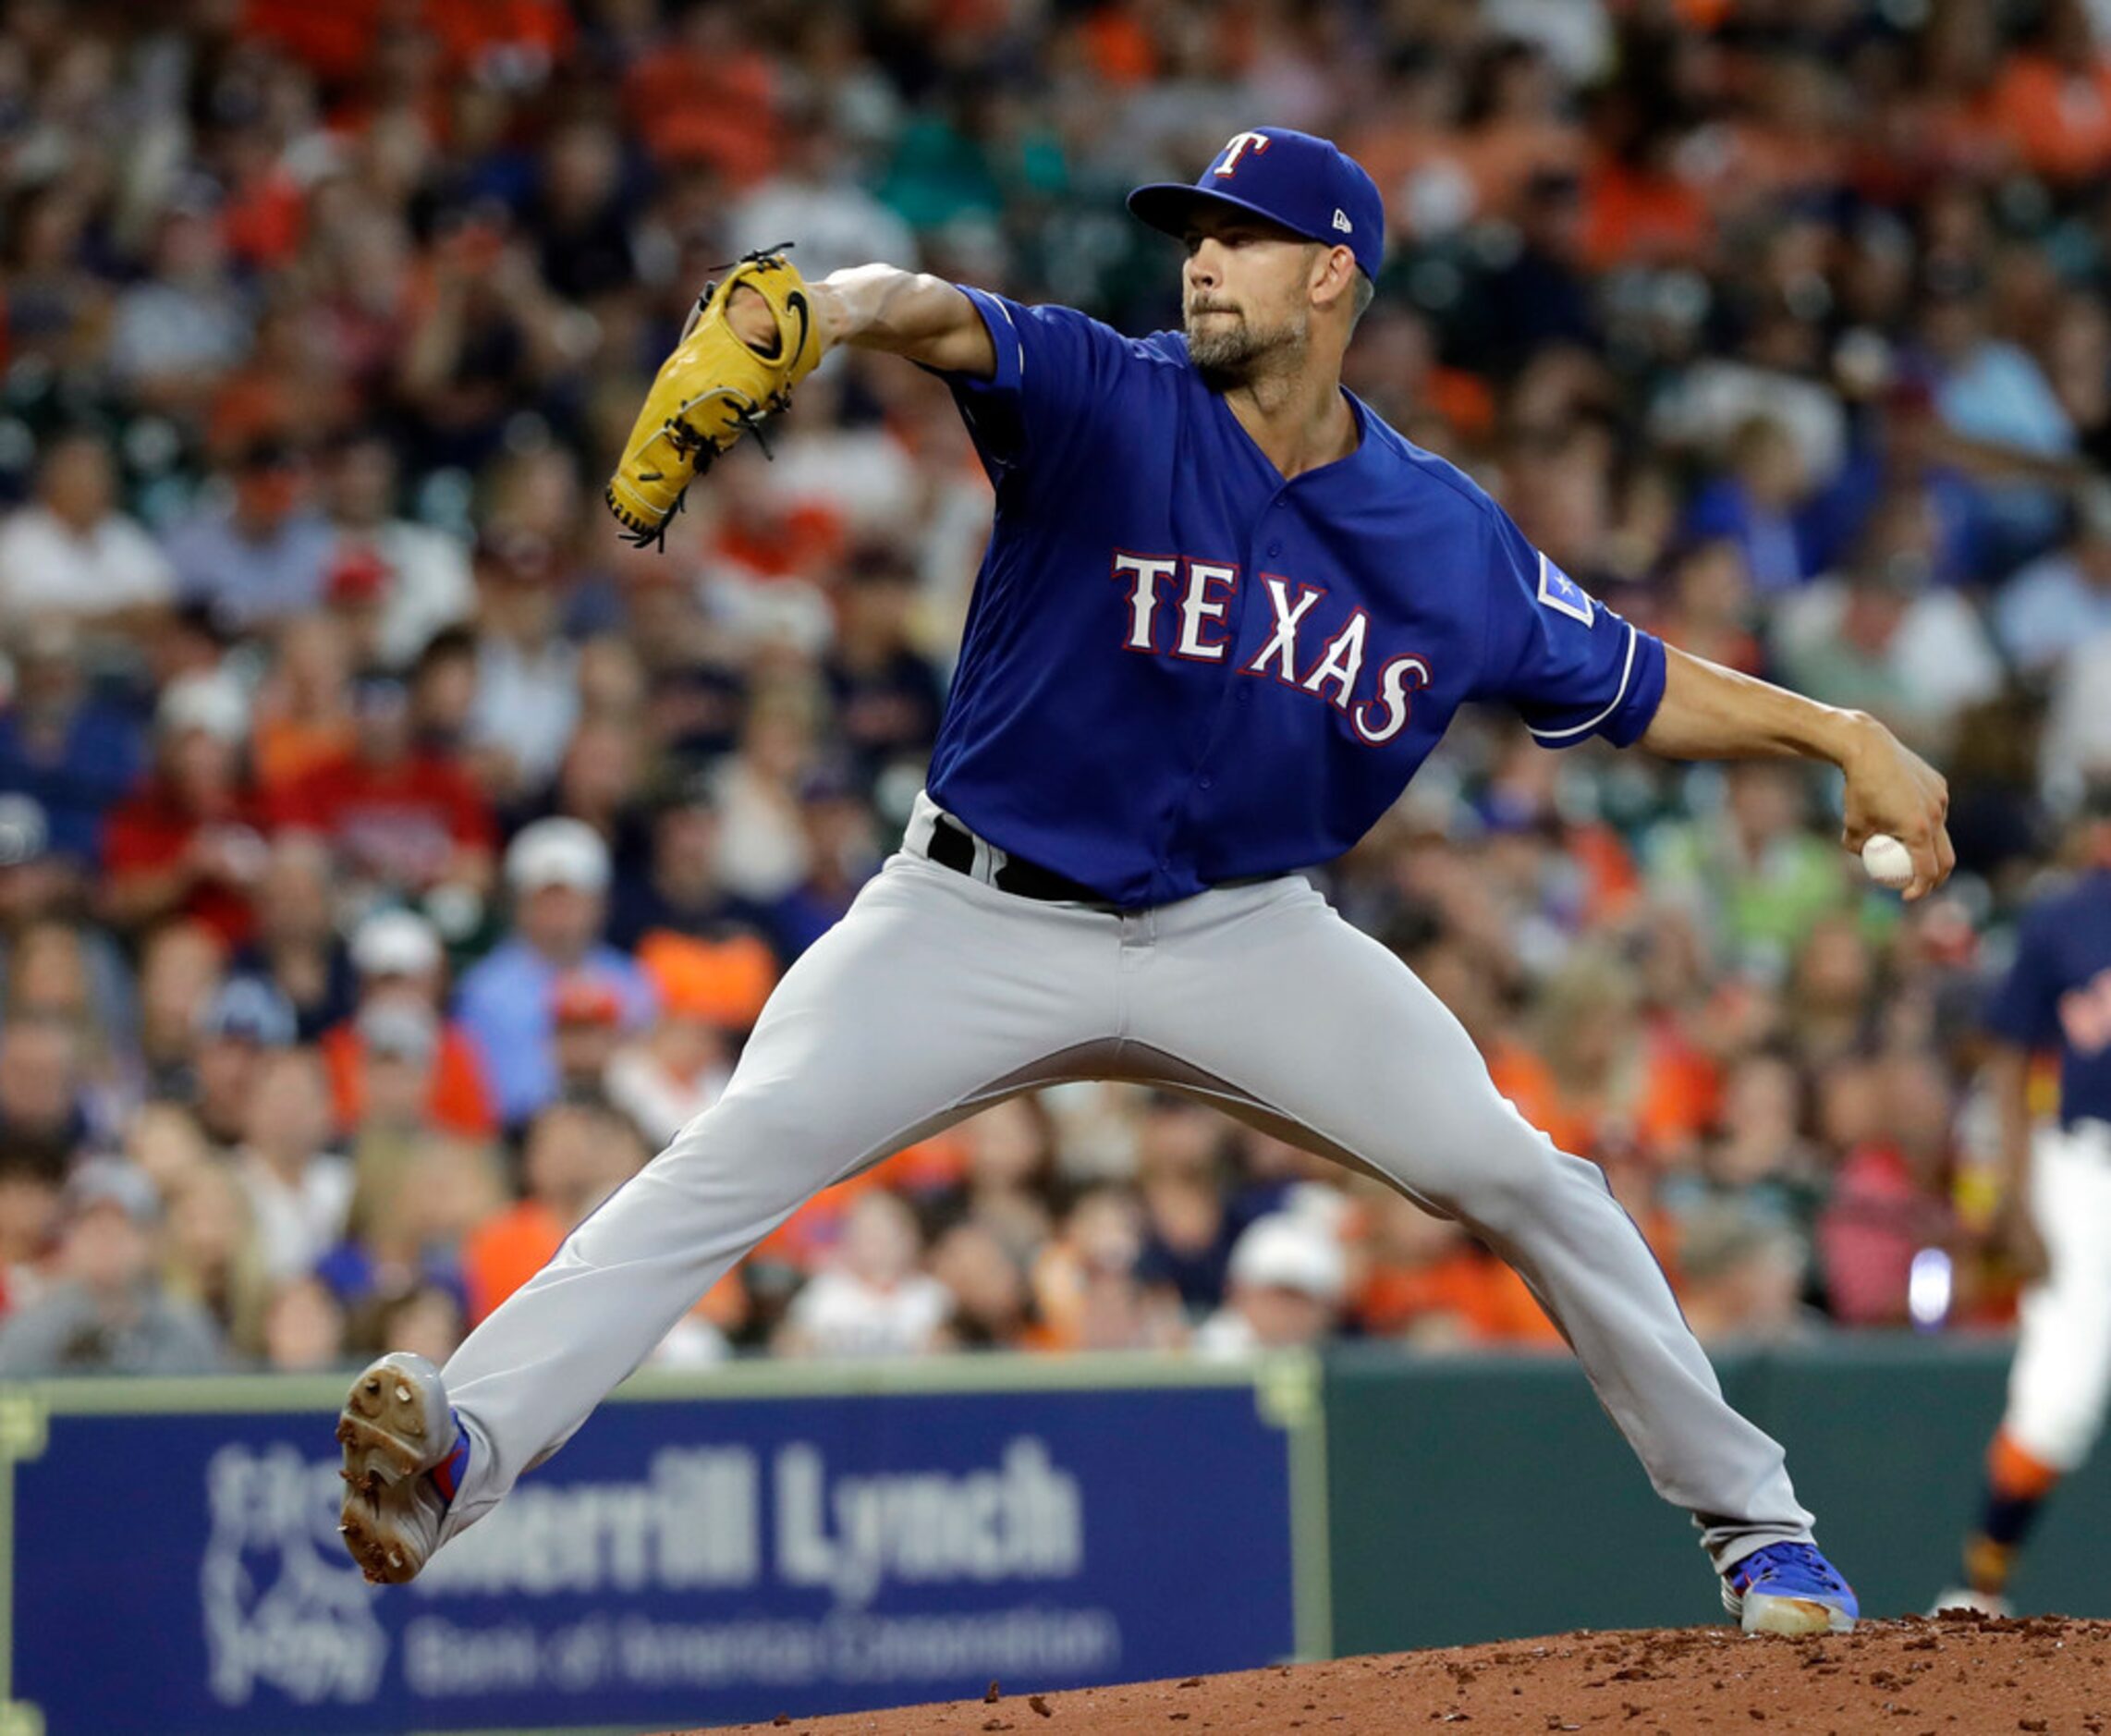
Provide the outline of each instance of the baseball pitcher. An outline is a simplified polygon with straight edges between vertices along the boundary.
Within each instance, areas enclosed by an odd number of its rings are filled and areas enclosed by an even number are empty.
[[[1855,1596],[1819,1553],[1775,1443],[1729,1408],[1645,1242],[1593,1166],[1559,1151],[1497,1093],[1467,1033],[1393,954],[1341,919],[1296,871],[1345,852],[1394,801],[1467,701],[1513,705],[1549,748],[1599,738],[1675,757],[1802,756],[1845,771],[1848,846],[1883,831],[1907,842],[1921,898],[1950,870],[1944,781],[1868,716],[1826,707],[1669,650],[1589,595],[1456,468],[1409,444],[1340,385],[1341,361],[1382,262],[1383,202],[1369,175],[1325,140],[1269,127],[1236,133],[1194,183],[1139,188],[1129,209],[1185,245],[1183,330],[1130,339],[1087,317],[872,263],[809,286],[781,256],[753,256],[714,289],[657,384],[608,498],[634,537],[655,539],[696,471],[779,405],[824,348],[848,344],[904,356],[946,379],[996,490],[996,511],[936,752],[900,850],[775,991],[722,1099],[574,1233],[547,1267],[479,1327],[443,1370],[395,1354],[355,1381],[344,1415],[347,1545],[372,1579],[402,1582],[559,1447],[711,1284],[814,1192],[1005,1096],[1067,1079],[1118,1077],[1181,1091],[1385,1181],[1470,1227],[1519,1269],[1561,1329],[1662,1497],[1693,1514],[1729,1608],[1748,1630],[1802,1634],[1852,1626]]]

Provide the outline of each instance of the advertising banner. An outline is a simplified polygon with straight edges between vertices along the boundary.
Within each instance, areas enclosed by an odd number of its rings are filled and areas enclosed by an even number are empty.
[[[1316,1378],[1302,1363],[1260,1370],[1128,1359],[1076,1363],[979,1359],[872,1372],[771,1366],[633,1385],[409,1587],[384,1591],[363,1584],[337,1544],[336,1382],[88,1383],[0,1389],[0,1449],[11,1587],[0,1731],[282,1733],[685,1728],[980,1694],[994,1678],[1018,1693],[1242,1668],[1324,1649],[1324,1561],[1293,1562],[1293,1522],[1324,1551],[1324,1517],[1293,1499],[1300,1462],[1318,1470]]]

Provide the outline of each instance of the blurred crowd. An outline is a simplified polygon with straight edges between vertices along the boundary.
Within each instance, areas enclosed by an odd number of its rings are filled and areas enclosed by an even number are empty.
[[[1711,1343],[1774,1343],[1847,1326],[1998,1326],[2015,1285],[1988,1249],[1994,1165],[1975,1014],[2023,899],[2107,841],[2098,775],[2111,749],[2111,5],[2070,0],[6,0],[0,35],[0,1373],[332,1367],[387,1346],[440,1357],[724,1085],[764,997],[892,848],[932,743],[992,500],[943,382],[885,358],[831,357],[762,454],[742,448],[692,493],[661,555],[622,547],[595,497],[653,371],[714,265],[787,238],[810,275],[878,258],[1152,329],[1177,322],[1178,251],[1122,212],[1130,184],[1191,177],[1238,126],[1281,123],[1332,134],[1369,165],[1389,202],[1391,259],[1348,362],[1350,386],[1412,438],[1467,467],[1567,570],[1678,645],[1883,717],[1952,777],[1957,880],[1912,909],[1870,888],[1837,845],[1837,780],[1794,766],[1686,767],[1596,748],[1546,754],[1507,716],[1470,717],[1366,844],[1314,878],[1445,997],[1526,1115],[1605,1170]],[[1190,1346],[1201,1354],[1361,1335],[1434,1349],[1559,1343],[1528,1292],[1457,1224],[1174,1095],[1079,1084],[1004,1104],[821,1198],[703,1300],[660,1357]]]

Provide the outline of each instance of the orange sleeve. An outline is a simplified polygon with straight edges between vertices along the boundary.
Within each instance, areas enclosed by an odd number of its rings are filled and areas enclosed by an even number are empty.
[[[325,1032],[318,1045],[331,1094],[334,1118],[339,1129],[348,1131],[356,1127],[363,1107],[359,1067],[360,1050],[357,1036],[348,1024],[341,1023]]]
[[[462,1261],[472,1325],[479,1324],[547,1263],[562,1243],[563,1234],[546,1209],[532,1202],[523,1202],[473,1230],[463,1243]]]
[[[1543,1131],[1563,1151],[1574,1153],[1587,1152],[1592,1143],[1592,1129],[1587,1119],[1570,1111],[1560,1100],[1558,1086],[1543,1058],[1519,1044],[1504,1044],[1489,1058],[1490,1075],[1499,1093],[1513,1104],[1527,1121]]]
[[[442,1034],[427,1108],[435,1123],[452,1132],[477,1138],[487,1137],[497,1130],[497,1119],[479,1056],[465,1033],[451,1025]]]
[[[1566,1340],[1515,1270],[1492,1256],[1483,1263],[1482,1301],[1488,1335],[1495,1341],[1525,1346],[1563,1347]]]

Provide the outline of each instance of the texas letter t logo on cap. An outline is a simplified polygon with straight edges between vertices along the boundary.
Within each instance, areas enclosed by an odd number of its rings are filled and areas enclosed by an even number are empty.
[[[1258,153],[1265,152],[1270,142],[1266,135],[1246,129],[1235,135],[1227,143],[1223,155],[1223,160],[1214,171],[1218,177],[1229,177],[1234,176],[1240,157],[1251,148]]]

